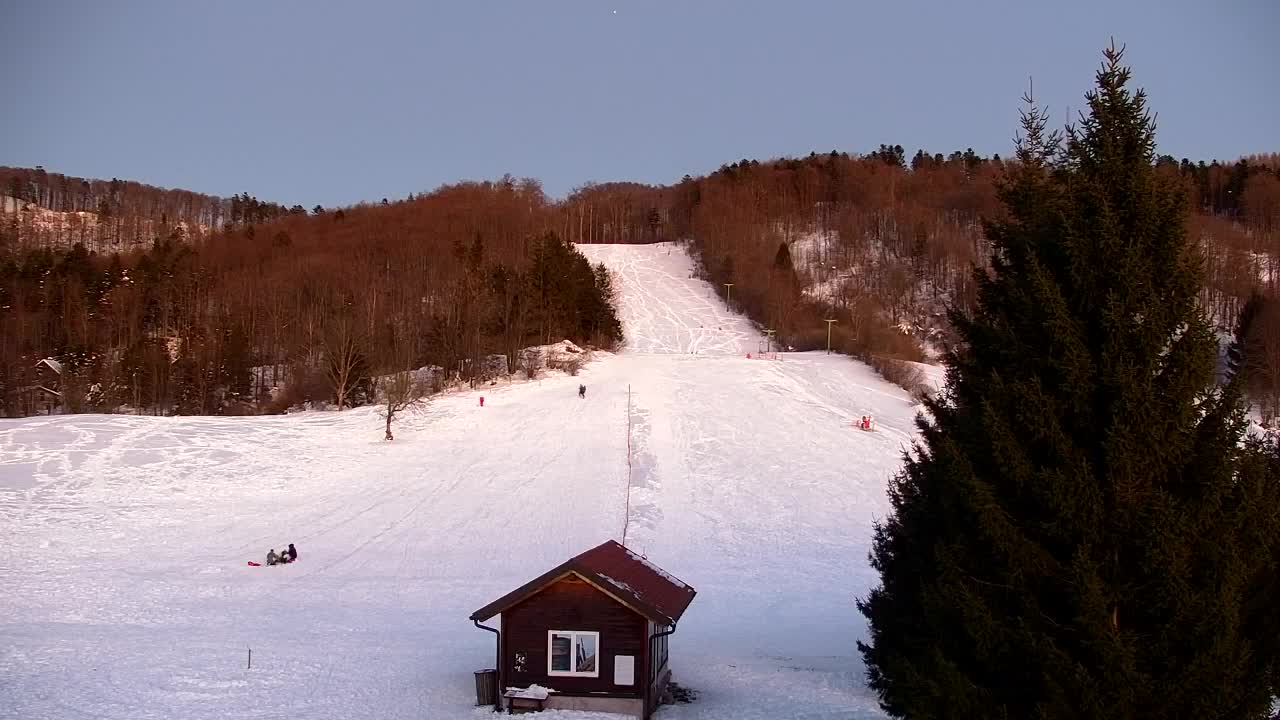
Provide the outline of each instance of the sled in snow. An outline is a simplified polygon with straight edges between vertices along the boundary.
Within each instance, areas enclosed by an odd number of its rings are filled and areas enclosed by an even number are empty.
[[[874,416],[863,415],[860,420],[853,421],[854,426],[859,429],[865,431],[876,431],[876,426]]]

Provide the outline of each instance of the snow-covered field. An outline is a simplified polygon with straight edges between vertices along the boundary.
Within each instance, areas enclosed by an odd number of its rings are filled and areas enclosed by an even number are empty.
[[[853,603],[876,579],[866,562],[871,522],[888,509],[884,489],[913,433],[914,407],[905,394],[849,359],[819,354],[785,355],[781,362],[745,358],[762,343],[747,321],[728,312],[704,283],[689,278],[691,263],[677,247],[584,246],[584,253],[617,271],[628,348],[588,364],[578,377],[557,376],[441,396],[419,415],[406,417],[388,445],[374,409],[248,418],[73,416],[0,421],[0,718],[43,718],[477,718],[472,672],[493,663],[493,636],[471,627],[469,613],[570,556],[622,533],[628,491],[627,446],[630,427],[633,462],[627,543],[699,590],[670,645],[676,681],[699,692],[696,703],[662,708],[659,718],[878,718],[854,644],[866,629]],[[285,567],[246,567],[291,541],[301,560]],[[854,431],[854,418],[875,414],[879,432]]]

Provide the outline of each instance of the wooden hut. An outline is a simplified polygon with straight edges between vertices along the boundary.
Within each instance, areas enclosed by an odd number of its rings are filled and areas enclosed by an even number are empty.
[[[505,689],[539,686],[551,691],[537,706],[629,714],[647,720],[659,703],[671,675],[667,640],[696,593],[694,589],[618,543],[611,540],[573,558],[471,614],[474,625],[498,634],[498,710],[531,699]],[[479,624],[501,614],[500,629]]]
[[[62,363],[53,358],[45,358],[36,363],[31,369],[30,374],[32,382],[20,388],[20,413],[25,416],[46,414],[52,414],[61,407],[63,401],[61,390]]]

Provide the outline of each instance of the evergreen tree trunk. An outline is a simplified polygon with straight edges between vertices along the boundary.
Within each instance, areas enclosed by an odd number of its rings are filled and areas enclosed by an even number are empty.
[[[1017,163],[1000,190],[1008,216],[985,226],[994,250],[990,271],[977,273],[978,303],[973,314],[952,313],[963,344],[949,356],[948,391],[928,404],[931,419],[921,418],[922,441],[890,488],[894,514],[877,528],[871,560],[883,583],[858,605],[870,624],[870,643],[860,644],[871,686],[890,715],[913,718],[1266,718],[1278,666],[1276,561],[1279,544],[1277,476],[1256,441],[1245,439],[1239,382],[1213,387],[1217,343],[1198,304],[1199,260],[1184,231],[1183,190],[1153,173],[1154,127],[1142,91],[1129,92],[1120,50],[1110,49],[1088,100],[1089,113],[1065,138],[1045,133],[1046,117],[1034,104],[1024,116]]]

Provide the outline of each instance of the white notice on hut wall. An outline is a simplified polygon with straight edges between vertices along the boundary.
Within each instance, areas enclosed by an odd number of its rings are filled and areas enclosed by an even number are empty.
[[[614,659],[614,685],[634,685],[634,656],[626,655],[616,655]]]

